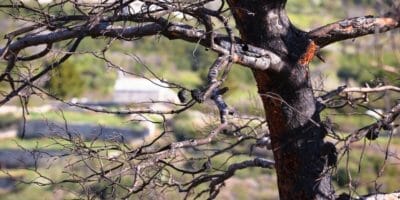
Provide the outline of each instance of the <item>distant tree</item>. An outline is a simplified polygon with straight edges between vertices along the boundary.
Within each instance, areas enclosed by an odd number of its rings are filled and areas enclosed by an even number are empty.
[[[101,64],[89,56],[81,56],[75,59],[70,59],[62,64],[56,69],[49,73],[50,77],[45,86],[51,94],[58,96],[62,98],[81,97],[85,92],[92,92],[94,90],[103,95],[109,92],[113,86],[115,81],[116,73],[112,72],[108,72],[102,67],[93,67],[94,65]]]
[[[337,199],[331,178],[337,159],[337,150],[334,144],[324,140],[327,133],[347,146],[364,138],[376,139],[382,130],[393,130],[392,122],[400,115],[400,104],[396,104],[376,122],[344,138],[336,136],[330,125],[321,122],[320,113],[327,108],[336,108],[354,104],[367,98],[370,93],[394,91],[400,92],[400,88],[390,85],[379,85],[373,88],[349,88],[342,86],[318,96],[311,84],[309,64],[314,57],[320,57],[320,50],[333,43],[366,35],[386,32],[400,27],[400,6],[397,0],[385,1],[390,7],[386,14],[377,17],[371,16],[348,18],[306,32],[294,26],[286,13],[286,0],[226,0],[218,7],[208,7],[210,0],[182,1],[125,0],[115,1],[80,1],[56,0],[48,4],[41,4],[36,1],[9,0],[0,3],[1,11],[9,14],[21,27],[5,35],[0,52],[3,65],[0,80],[9,84],[9,88],[2,91],[1,106],[15,97],[41,93],[62,101],[60,96],[53,95],[36,84],[40,78],[56,70],[63,71],[63,64],[71,57],[81,54],[88,54],[100,59],[110,67],[123,71],[108,58],[109,46],[117,40],[132,41],[151,36],[165,37],[171,40],[182,40],[202,46],[219,55],[208,69],[206,85],[195,89],[171,83],[181,96],[182,104],[173,104],[173,109],[169,111],[136,108],[111,110],[69,103],[70,105],[98,112],[121,114],[157,114],[164,119],[167,115],[181,113],[200,103],[210,100],[215,104],[220,116],[220,124],[209,131],[208,135],[178,142],[160,143],[161,139],[170,133],[165,119],[162,123],[163,133],[151,142],[136,148],[115,145],[98,148],[83,144],[77,145],[78,140],[72,140],[74,152],[82,159],[74,164],[85,166],[89,172],[81,174],[72,170],[69,177],[60,182],[50,182],[47,184],[77,183],[90,195],[90,191],[103,198],[126,198],[149,189],[175,188],[186,193],[186,198],[194,198],[207,194],[210,199],[216,197],[227,179],[233,176],[237,170],[250,167],[276,168],[280,199]],[[223,85],[234,63],[252,70],[265,111],[266,120],[254,118],[244,125],[237,124],[230,116],[235,112],[224,101],[223,96],[227,89]],[[245,141],[251,141],[259,146],[267,146],[273,150],[274,161],[260,158],[234,163],[223,169],[212,171],[215,167],[209,160]],[[183,149],[199,150],[204,145],[220,142],[219,149],[210,150],[202,149],[204,157],[196,158],[203,163],[190,169],[178,164],[186,157]],[[107,42],[104,48],[88,51],[79,51],[80,44],[85,37]],[[244,131],[259,130],[265,120],[269,129],[264,131],[263,136],[242,133]],[[51,60],[54,55],[58,58],[53,62],[35,69],[29,64],[40,60]],[[44,50],[26,56],[27,48],[40,46]],[[105,155],[106,150],[118,151],[120,156],[110,157]],[[101,190],[89,186],[93,182],[104,184]],[[187,176],[181,179],[175,177],[176,171]],[[363,98],[352,98],[355,93],[363,94]],[[258,122],[256,128],[249,126],[252,121]],[[350,199],[349,195],[341,195],[340,199]],[[129,8],[133,2],[140,7]],[[239,37],[233,27],[238,28]],[[57,87],[65,83],[56,83]],[[30,93],[23,92],[28,88]]]
[[[51,72],[50,74],[50,78],[47,84],[48,91],[52,94],[58,96],[62,98],[79,97],[83,93],[85,88],[84,85],[85,81],[83,75],[78,72],[77,67],[72,63],[68,61],[60,65],[58,69]]]

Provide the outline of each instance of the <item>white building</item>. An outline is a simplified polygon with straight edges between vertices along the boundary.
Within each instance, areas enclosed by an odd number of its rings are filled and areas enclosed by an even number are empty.
[[[128,76],[120,76],[116,81],[114,88],[113,98],[113,102],[122,104],[137,103],[146,103],[146,102],[150,103],[155,101],[158,102],[162,101],[163,102],[171,102],[176,103],[179,101],[175,92],[169,88],[168,89],[168,84],[162,82],[157,79],[149,79],[139,78]]]

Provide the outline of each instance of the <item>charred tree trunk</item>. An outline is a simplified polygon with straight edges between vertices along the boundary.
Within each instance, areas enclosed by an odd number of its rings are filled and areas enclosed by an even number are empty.
[[[279,55],[282,61],[279,65],[279,71],[265,70],[252,70],[258,85],[258,90],[263,102],[270,133],[276,166],[280,199],[334,199],[334,192],[328,167],[327,150],[335,150],[334,146],[323,141],[326,131],[320,123],[320,119],[309,76],[308,65],[317,50],[316,45],[308,38],[306,34],[295,27],[291,24],[285,11],[286,0],[230,0],[229,3],[242,39],[246,43],[270,50]]]

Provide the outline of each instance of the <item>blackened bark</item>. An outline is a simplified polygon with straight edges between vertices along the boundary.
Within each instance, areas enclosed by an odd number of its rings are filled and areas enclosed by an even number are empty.
[[[336,150],[330,145],[323,142],[326,132],[320,124],[319,114],[316,108],[316,101],[314,97],[308,71],[308,65],[317,49],[315,44],[310,40],[306,34],[293,26],[286,15],[285,8],[286,0],[230,0],[229,3],[242,39],[252,45],[267,49],[276,53],[282,58],[280,71],[262,70],[252,70],[258,85],[258,89],[263,102],[270,131],[272,144],[276,166],[280,199],[334,199],[334,192],[328,171],[327,148],[330,152]]]

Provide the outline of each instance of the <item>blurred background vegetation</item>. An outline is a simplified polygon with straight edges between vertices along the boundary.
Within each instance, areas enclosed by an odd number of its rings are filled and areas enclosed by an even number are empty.
[[[110,49],[106,54],[107,58],[124,69],[138,75],[151,77],[153,73],[166,80],[193,89],[205,83],[208,68],[216,57],[213,53],[197,45],[175,40],[171,41],[159,36],[139,39],[131,42],[115,41],[109,44],[101,39],[86,38],[78,50],[85,52],[98,51],[110,45]],[[399,72],[400,68],[400,39],[398,30],[390,33],[374,35],[333,45],[323,50],[322,54],[326,61],[325,63],[315,59],[311,66],[314,85],[316,92],[332,89],[344,84],[355,86],[387,84],[400,86]],[[378,187],[381,192],[392,192],[400,187],[400,165],[399,161],[388,164],[384,162],[386,146],[390,137],[383,137],[375,141],[354,145],[349,154],[343,154],[336,170],[335,183],[339,191],[347,192],[350,187],[361,194],[375,191]],[[68,100],[74,97],[85,97],[97,100],[110,98],[115,81],[118,75],[112,66],[97,58],[91,53],[84,53],[71,58],[58,69],[52,72],[44,82],[44,86],[51,92]],[[374,0],[352,0],[334,1],[312,0],[289,0],[288,5],[288,12],[293,23],[301,29],[308,30],[349,16],[370,15],[377,15],[382,13],[385,7],[380,7]],[[277,199],[277,194],[274,172],[270,170],[252,169],[244,169],[228,182],[218,199]],[[234,65],[225,84],[230,89],[226,95],[227,102],[241,114],[256,116],[263,116],[263,110],[259,101],[255,84],[251,71]],[[180,140],[201,136],[211,120],[208,114],[217,112],[206,105],[197,105],[193,111],[180,114],[175,117],[173,124],[176,140]],[[366,110],[358,107],[346,107],[339,110],[329,110],[322,113],[322,118],[333,122],[339,134],[347,134],[376,120],[364,114]],[[13,192],[1,194],[0,199],[24,199],[28,196],[32,199],[53,199],[54,187],[43,188],[19,183]],[[42,148],[47,149],[55,149],[60,148],[50,145],[50,139],[2,139],[0,143],[1,149],[16,149],[21,146],[28,149]],[[102,120],[115,126],[125,126],[130,120],[124,116],[105,116],[95,117],[86,113],[76,114],[67,113],[67,117],[81,121],[102,124]],[[385,98],[372,98],[370,104],[376,109],[386,110],[392,106],[387,103],[400,98],[393,93]],[[0,24],[5,34],[20,26],[8,16],[0,12]],[[22,116],[17,112],[15,116],[0,115],[0,128],[8,127]],[[228,161],[231,163],[248,158],[249,144],[243,144],[242,149],[236,150],[244,155]],[[391,152],[400,152],[400,139],[397,134],[391,141]],[[29,171],[20,169],[6,171],[17,176],[33,176]],[[34,119],[40,117],[55,118],[53,113],[33,113],[27,119]],[[30,105],[40,105],[44,99],[33,98]],[[224,163],[228,156],[218,157],[213,164]],[[7,90],[4,85],[0,85],[0,90]],[[176,193],[170,192],[170,197],[176,197]],[[47,63],[33,63],[39,66]],[[18,105],[18,101],[13,101],[12,104]],[[365,144],[367,150],[362,150]],[[8,176],[5,172],[1,176]],[[361,152],[364,152],[361,160]]]

